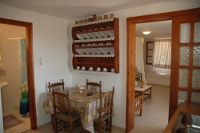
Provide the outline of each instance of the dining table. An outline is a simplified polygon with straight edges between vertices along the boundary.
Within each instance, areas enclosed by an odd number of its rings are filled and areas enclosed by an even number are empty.
[[[93,123],[94,125],[94,119],[98,118],[98,109],[100,105],[99,92],[84,89],[83,92],[84,93],[79,93],[78,89],[74,87],[70,87],[72,88],[66,88],[63,90],[57,90],[57,91],[65,93],[67,90],[69,94],[69,101],[72,109],[76,110],[76,111],[80,112],[81,117],[81,121],[83,129],[88,131],[92,133],[94,133],[94,128]],[[50,93],[51,98],[50,98],[52,102],[53,103],[53,98],[51,94]],[[53,108],[53,104],[52,104],[51,103],[50,107],[52,110]],[[92,95],[88,95],[88,92],[92,92]],[[52,113],[54,111],[51,111],[51,115]]]

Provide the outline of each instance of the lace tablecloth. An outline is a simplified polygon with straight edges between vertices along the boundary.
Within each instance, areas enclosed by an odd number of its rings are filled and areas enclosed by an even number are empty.
[[[68,89],[62,90],[63,93],[67,91],[65,90],[68,90],[70,98],[70,102],[71,106],[74,110],[76,110],[81,113],[81,119],[82,125],[84,129],[90,131],[92,133],[94,133],[94,129],[93,125],[95,117],[96,118],[98,118],[98,114],[97,111],[99,107],[100,102],[99,101],[99,92],[93,92],[93,95],[91,96],[87,96],[87,92],[89,92],[89,90],[84,90],[82,94],[79,94],[77,89],[75,88],[70,88]],[[53,107],[52,103],[50,108],[52,109]],[[52,112],[54,111],[50,111],[50,115]],[[51,98],[50,98],[51,100],[53,99]]]
[[[87,96],[87,94],[88,90],[84,90],[83,94],[79,94],[77,89],[73,88],[69,89],[68,88],[70,95],[70,103],[72,108],[80,112],[81,112],[81,119],[83,128],[87,130],[93,130],[93,131],[90,131],[91,133],[94,132],[94,131],[93,126],[93,120],[98,117],[97,109],[99,108],[99,92],[93,92],[93,95],[91,96]]]

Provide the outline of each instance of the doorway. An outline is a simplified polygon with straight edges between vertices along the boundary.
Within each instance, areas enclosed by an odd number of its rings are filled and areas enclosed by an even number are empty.
[[[34,73],[33,56],[33,50],[32,37],[33,39],[32,23],[20,21],[7,19],[3,18],[0,18],[0,23],[5,24],[18,26],[22,26],[26,28],[26,29],[27,49],[26,47],[27,51],[26,53],[27,59],[27,66],[28,84],[29,92],[28,97],[29,95],[29,101],[30,117],[30,121],[31,129],[35,130],[36,129],[37,129],[36,109],[35,100],[35,95],[34,78]]]
[[[127,18],[127,63],[127,80],[126,107],[126,133],[130,132],[134,127],[134,116],[133,112],[134,104],[133,105],[135,98],[135,76],[136,68],[135,59],[136,59],[135,55],[136,51],[135,50],[136,46],[135,41],[136,43],[136,39],[133,37],[136,36],[136,24],[140,23],[149,22],[155,22],[159,21],[172,20],[172,18],[174,18],[178,16],[185,15],[193,14],[198,13],[200,12],[200,8],[196,8],[196,9],[185,10],[181,11],[171,12],[158,14],[141,16],[129,18]],[[175,104],[173,103],[177,96],[175,95],[177,94],[172,91],[173,89],[174,88],[170,87],[170,96],[169,115],[169,121],[177,107],[176,102]],[[172,77],[171,80],[170,86],[173,84]],[[173,38],[173,33],[172,35],[172,40]],[[173,24],[172,22],[172,26],[173,28]]]

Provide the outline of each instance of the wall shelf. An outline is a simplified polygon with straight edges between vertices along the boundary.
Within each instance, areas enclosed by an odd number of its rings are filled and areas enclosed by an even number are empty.
[[[82,70],[76,70],[74,71],[83,73],[96,74],[101,74],[106,75],[107,74],[114,75],[116,73],[114,72],[108,72],[100,71],[96,71]]]
[[[107,38],[102,38],[90,39],[78,40],[74,40],[74,43],[80,43],[91,42],[104,41],[112,41],[116,38],[114,37],[111,37]]]
[[[98,57],[105,57],[103,58],[115,57],[115,54],[104,54],[106,55],[102,54],[98,54],[100,55],[96,54],[95,55],[89,54],[84,54],[82,55],[78,54],[74,54],[74,57],[95,57],[93,58]]]
[[[107,19],[101,20],[90,22],[80,24],[76,24],[72,26],[74,27],[79,27],[84,26],[97,24],[101,23],[110,22],[114,21],[114,18],[110,19]]]
[[[81,24],[74,25],[72,28],[72,35],[73,41],[72,45],[73,57],[72,62],[74,70],[88,73],[97,74],[103,74],[101,73],[108,74],[112,74],[119,73],[119,20],[118,18],[114,18],[112,19],[108,19],[99,21],[95,21]],[[87,71],[92,66],[95,71],[99,66],[102,70],[102,68],[107,68],[108,72],[86,71],[78,70],[76,70],[77,67],[81,67],[79,68],[85,67]],[[111,72],[111,68],[115,70],[115,72]]]

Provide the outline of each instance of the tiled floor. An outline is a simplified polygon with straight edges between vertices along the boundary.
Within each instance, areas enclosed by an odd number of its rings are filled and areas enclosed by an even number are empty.
[[[19,111],[15,109],[9,111],[3,112],[3,116],[6,116],[12,114],[17,117],[21,120],[25,122],[23,123],[18,125],[10,128],[6,130],[4,130],[4,133],[20,133],[22,132],[30,129],[30,119],[29,115],[21,116],[23,115],[19,114]]]
[[[170,88],[166,86],[154,85],[153,84],[152,93],[152,99],[146,99],[144,102],[143,108],[143,112],[142,116],[139,116],[139,110],[137,114],[136,112],[134,119],[135,121],[134,129],[129,133],[162,133],[168,122],[169,103],[169,96]]]
[[[169,87],[156,85],[153,85],[152,92],[152,99],[146,99],[144,102],[143,108],[143,112],[142,116],[139,116],[139,110],[135,115],[134,120],[135,118],[135,124],[134,129],[129,133],[162,133],[168,122],[169,98],[169,91],[170,93]],[[18,116],[22,119],[28,123],[22,124],[20,125],[10,129],[7,130],[6,129],[4,133],[21,133],[22,131],[26,131],[28,132],[25,133],[53,133],[52,127],[50,124],[46,124],[46,125],[41,127],[37,130],[33,131],[29,131],[26,130],[30,129],[30,123],[28,117],[21,117],[17,111],[10,111],[12,112],[8,112],[5,114],[14,113],[18,113],[14,116]],[[124,131],[113,128],[113,133],[124,133]]]

